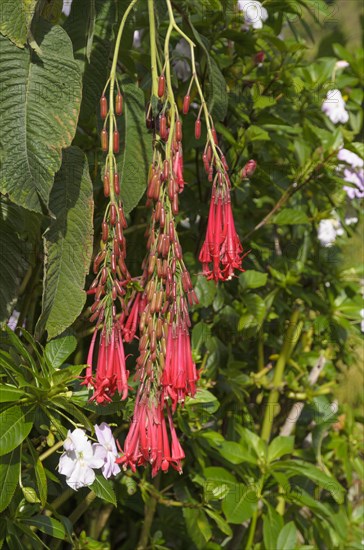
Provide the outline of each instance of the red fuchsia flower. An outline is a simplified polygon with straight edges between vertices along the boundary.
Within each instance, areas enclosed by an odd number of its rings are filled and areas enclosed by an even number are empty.
[[[167,340],[167,345],[164,370],[162,376],[161,381],[163,388],[164,399],[171,399],[173,412],[175,412],[178,403],[184,404],[187,395],[193,397],[196,392],[196,383],[199,377],[196,370],[196,366],[192,358],[190,338],[188,328],[184,323],[180,322],[176,328],[172,323],[169,326]]]
[[[236,231],[232,212],[229,189],[225,189],[224,197],[214,187],[211,200],[206,237],[199,255],[199,259],[203,266],[203,274],[209,279],[226,281],[231,279],[234,274],[235,269],[245,271],[242,267],[243,253],[243,248]]]
[[[179,187],[179,192],[182,192],[184,188],[185,183],[183,175],[183,158],[182,147],[180,144],[178,150],[175,154],[173,161],[173,172]]]
[[[123,338],[125,342],[130,343],[134,338],[136,334],[138,327],[140,316],[146,305],[146,300],[142,298],[142,292],[138,292],[135,297],[131,300],[131,304],[128,315],[124,311],[119,320],[120,325],[122,330]]]
[[[137,466],[151,464],[153,478],[160,470],[167,472],[170,465],[182,474],[181,460],[185,457],[182,447],[179,442],[173,422],[170,409],[167,409],[172,446],[170,446],[166,422],[163,407],[163,403],[159,402],[158,405],[148,403],[148,400],[141,400],[141,392],[139,392],[135,406],[133,420],[124,443],[124,450],[120,449],[122,456],[115,460],[116,462],[123,465],[124,469],[130,467],[134,473]]]
[[[94,332],[88,354],[87,363],[86,375],[82,384],[92,388],[94,392],[89,401],[95,400],[99,404],[112,401],[112,397],[116,392],[120,395],[122,400],[126,399],[128,394],[128,385],[127,381],[129,373],[126,369],[126,363],[120,327],[115,321],[108,337],[105,325],[100,334],[98,356],[95,377],[92,369],[94,350],[98,330]]]

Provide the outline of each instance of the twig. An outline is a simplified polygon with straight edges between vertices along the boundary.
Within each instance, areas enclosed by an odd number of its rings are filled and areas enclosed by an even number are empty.
[[[290,436],[294,429],[300,416],[304,406],[305,402],[296,402],[292,407],[285,422],[280,431],[280,436]],[[317,381],[326,363],[325,357],[321,354],[317,363],[313,368],[310,373],[308,379],[309,386],[313,386]]]

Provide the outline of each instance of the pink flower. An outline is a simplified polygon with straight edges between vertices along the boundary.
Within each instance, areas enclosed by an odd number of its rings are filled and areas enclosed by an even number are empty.
[[[95,432],[97,437],[98,443],[94,443],[92,446],[94,451],[94,456],[103,460],[102,473],[106,479],[113,475],[117,475],[121,470],[116,461],[118,454],[115,441],[110,428],[107,423],[103,422],[100,426],[95,425]]]
[[[86,374],[84,382],[82,384],[95,389],[90,401],[94,400],[98,403],[110,402],[114,394],[118,392],[122,400],[126,399],[128,392],[128,385],[127,381],[129,373],[126,369],[126,363],[120,327],[117,323],[114,323],[111,330],[111,334],[108,336],[105,326],[101,331],[96,370],[96,376],[94,376],[92,368],[94,349],[97,333],[97,329],[94,333],[88,354]]]

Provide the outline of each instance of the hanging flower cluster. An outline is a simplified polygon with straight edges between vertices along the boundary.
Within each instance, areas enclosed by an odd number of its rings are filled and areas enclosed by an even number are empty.
[[[159,78],[156,72],[157,60],[151,31],[152,80],[153,84],[151,101],[147,109],[146,124],[153,133],[153,158],[148,177],[147,193],[147,205],[151,210],[150,222],[146,237],[146,254],[142,266],[142,275],[134,286],[126,264],[125,217],[120,197],[120,182],[115,155],[119,153],[120,141],[117,118],[123,114],[123,99],[116,76],[116,69],[122,28],[131,5],[125,13],[119,30],[110,77],[100,100],[100,114],[104,124],[101,133],[101,148],[106,155],[103,172],[104,194],[108,201],[103,220],[100,249],[94,261],[93,269],[95,277],[88,292],[94,296],[90,320],[96,324],[89,351],[85,378],[83,382],[92,391],[91,400],[99,404],[110,402],[117,393],[123,401],[128,395],[128,373],[123,343],[139,338],[139,355],[136,361],[136,379],[138,383],[133,419],[119,456],[114,464],[115,448],[96,430],[99,441],[92,460],[96,460],[107,450],[103,471],[108,475],[117,473],[120,465],[135,471],[137,466],[150,464],[153,476],[172,467],[181,472],[184,453],[178,439],[172,416],[178,405],[183,406],[187,397],[195,396],[198,374],[191,352],[189,307],[198,302],[184,261],[175,218],[179,211],[179,196],[185,185],[183,170],[182,122],[173,94],[169,53],[170,31],[167,35],[164,50],[165,65]],[[204,276],[215,281],[228,280],[234,276],[235,270],[242,271],[243,249],[235,228],[230,195],[231,187],[226,159],[218,145],[217,135],[197,78],[192,42],[180,31],[190,48],[193,75],[183,103],[182,114],[187,115],[190,109],[192,84],[196,83],[202,104],[195,125],[196,140],[201,137],[201,115],[203,111],[207,129],[207,140],[203,156],[203,160],[208,179],[212,184],[212,192],[206,237],[200,253]],[[67,475],[72,469],[69,456],[64,455],[61,470]],[[255,160],[245,167],[244,177],[250,177],[256,168]],[[178,29],[170,4],[169,14],[175,29]],[[88,470],[84,482],[93,476]]]

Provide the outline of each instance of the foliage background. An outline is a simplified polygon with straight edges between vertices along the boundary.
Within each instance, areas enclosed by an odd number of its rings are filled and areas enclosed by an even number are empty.
[[[84,287],[93,251],[99,238],[103,204],[100,164],[98,101],[105,83],[116,25],[128,3],[124,0],[75,1],[69,18],[61,15],[61,1],[23,0],[18,13],[0,0],[0,88],[1,292],[1,428],[0,486],[1,496],[0,540],[5,548],[164,548],[361,549],[363,530],[363,349],[360,328],[362,301],[362,222],[349,226],[346,219],[359,216],[359,201],[349,201],[337,170],[337,151],[344,145],[361,155],[363,56],[360,46],[361,4],[355,0],[332,2],[304,0],[263,2],[270,15],[261,31],[241,31],[243,21],[233,1],[179,2],[173,5],[185,32],[196,41],[200,76],[232,174],[235,219],[245,247],[252,250],[245,263],[246,272],[227,284],[215,286],[198,275],[200,268],[196,259],[204,234],[210,190],[201,162],[203,140],[195,142],[193,130],[196,108],[184,120],[185,190],[181,199],[180,232],[187,266],[192,274],[200,302],[192,314],[193,353],[202,371],[198,396],[178,412],[177,421],[186,455],[183,476],[171,473],[152,481],[148,471],[122,474],[112,483],[99,478],[92,488],[71,492],[57,473],[58,449],[72,420],[92,431],[94,424],[105,420],[115,426],[115,436],[124,438],[132,409],[132,400],[96,410],[78,384],[91,334]],[[140,2],[129,20],[123,37],[119,68],[125,96],[124,145],[120,160],[124,198],[129,214],[128,267],[137,276],[144,253],[144,232],[149,214],[144,205],[147,165],[141,146],[148,148],[152,139],[143,126],[144,104],[150,93],[148,17],[145,3]],[[351,116],[348,124],[334,126],[320,109],[328,89],[341,89]],[[320,220],[332,217],[334,210],[344,230],[331,247],[323,247],[316,235]],[[241,180],[240,170],[251,157],[259,164],[251,180]],[[166,32],[165,2],[156,0],[161,40]],[[17,335],[4,328],[14,309],[19,312]],[[175,89],[180,105],[189,83],[174,78]],[[337,61],[344,59],[351,65],[343,71],[333,71]],[[260,67],[254,61],[254,55],[263,49],[266,58]],[[134,30],[141,30],[141,46],[133,47]],[[137,348],[135,344],[128,348],[131,371]]]

